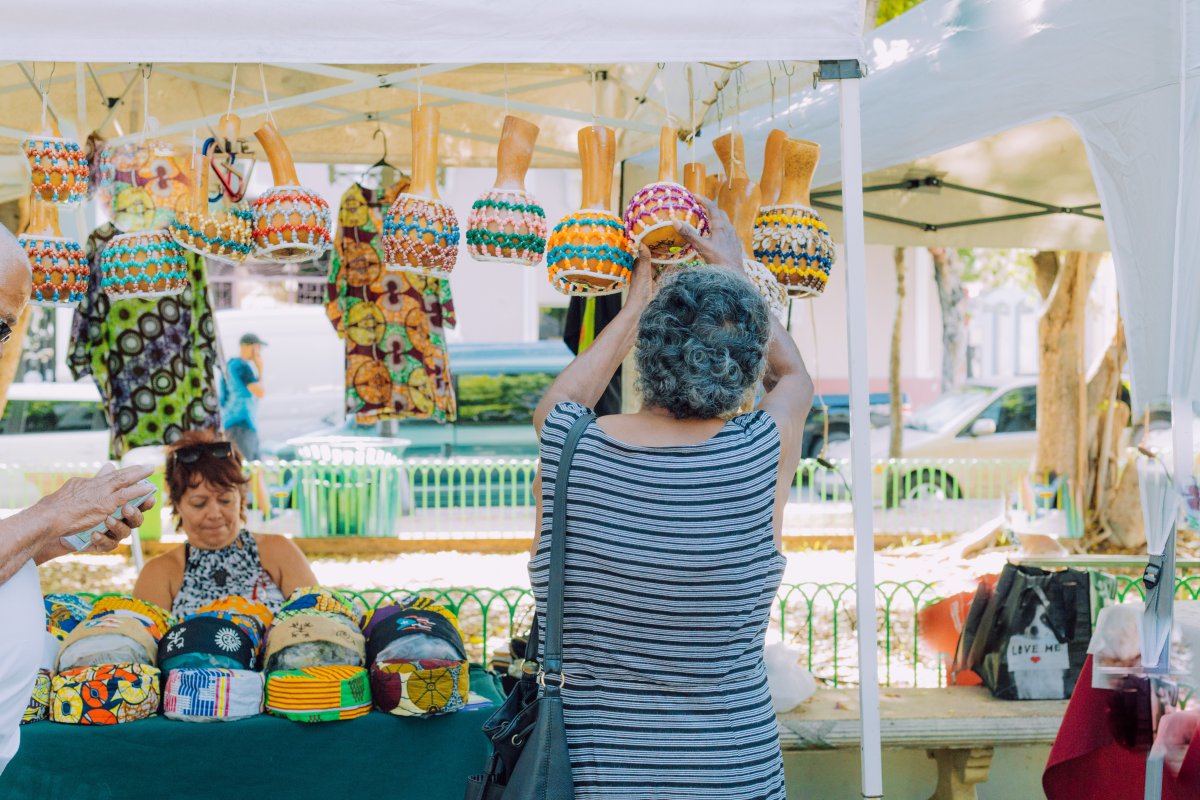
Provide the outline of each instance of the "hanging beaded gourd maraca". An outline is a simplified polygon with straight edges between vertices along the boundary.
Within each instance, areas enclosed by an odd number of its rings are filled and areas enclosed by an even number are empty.
[[[475,201],[468,217],[466,236],[469,255],[478,261],[515,263],[530,266],[540,262],[545,251],[548,228],[544,210],[525,189],[524,181],[539,130],[536,125],[516,117],[505,116],[497,156],[497,177],[493,188]]]
[[[46,118],[46,98],[43,94],[42,131],[26,138],[22,144],[30,172],[34,192],[45,202],[60,204],[74,204],[86,198],[89,185],[90,167],[84,151],[79,142],[62,137],[55,120]]]
[[[834,247],[827,227],[810,205],[809,196],[811,181],[819,156],[819,144],[789,138],[784,144],[784,163],[783,180],[778,203],[762,207],[755,222],[754,239],[754,256],[770,269],[791,297],[811,297],[820,295],[825,289],[835,257]]]
[[[691,261],[696,257],[695,249],[674,229],[674,220],[686,222],[705,236],[710,232],[707,212],[693,193],[676,182],[676,156],[677,130],[663,126],[660,135],[659,167],[658,180],[644,187],[632,196],[626,208],[624,219],[626,229],[635,247],[645,242],[650,251],[651,263],[662,265]]]
[[[743,143],[740,134],[731,133],[714,140],[713,147],[725,167],[728,178],[723,180],[718,195],[719,208],[729,216],[743,250],[743,271],[766,302],[771,312],[782,320],[787,317],[787,296],[773,274],[763,265],[751,258],[754,224],[761,196],[761,188],[748,178],[745,170]]]
[[[331,231],[332,217],[328,203],[318,194],[300,186],[293,159],[285,143],[272,122],[268,121],[254,133],[269,159],[275,185],[252,202],[255,256],[264,260],[283,262],[305,261],[320,257],[331,245]]]
[[[198,156],[195,190],[176,212],[175,217],[169,229],[174,240],[182,247],[203,256],[233,262],[244,261],[253,250],[253,215],[244,207],[236,205],[228,210],[209,213],[209,177],[212,159],[209,155]]]
[[[178,294],[187,288],[189,282],[187,257],[183,249],[171,239],[170,234],[164,230],[125,233],[114,237],[102,251],[100,259],[101,286],[110,299],[150,298]]]
[[[412,180],[409,190],[398,195],[383,217],[383,236],[384,262],[386,270],[407,272],[441,278],[447,278],[456,264],[460,235],[457,218],[452,208],[438,197],[436,179],[438,159],[439,113],[436,108],[418,107],[411,112],[412,144],[413,153]]]
[[[594,125],[580,129],[578,137],[583,183],[581,210],[567,216],[555,226],[548,240],[547,263],[549,279],[556,289],[567,295],[604,295],[620,291],[628,285],[636,253],[621,219],[608,210],[615,153],[615,137],[612,128]]]
[[[90,267],[82,246],[76,241],[63,237],[59,228],[57,208],[45,202],[35,190],[30,198],[31,218],[28,231],[18,236],[18,242],[26,252],[32,271],[31,304],[41,306],[71,306],[79,303],[86,294],[90,278]]]

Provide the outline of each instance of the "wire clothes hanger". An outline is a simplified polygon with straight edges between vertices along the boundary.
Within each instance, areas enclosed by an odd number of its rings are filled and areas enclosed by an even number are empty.
[[[390,169],[400,174],[401,170],[391,163],[388,159],[388,140],[386,132],[383,130],[381,125],[377,120],[375,130],[372,136],[372,140],[382,137],[383,143],[383,148],[382,153],[379,159],[369,166],[360,174],[356,182],[361,184],[374,170],[383,169]],[[380,173],[380,189],[387,188],[382,186],[384,174]]]

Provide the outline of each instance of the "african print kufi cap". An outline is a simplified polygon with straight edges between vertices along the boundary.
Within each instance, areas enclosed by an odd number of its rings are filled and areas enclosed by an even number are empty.
[[[466,704],[469,693],[469,664],[465,661],[427,659],[423,660],[375,661],[370,668],[370,681],[375,708],[399,716],[433,716],[458,711]]]
[[[51,691],[52,674],[49,670],[41,669],[37,674],[32,694],[21,720],[21,725],[47,719],[49,714],[49,707]]]
[[[76,594],[62,593],[55,593],[45,596],[44,601],[47,630],[61,641],[81,622],[90,614],[92,606],[92,600]]]
[[[157,641],[148,629],[138,620],[122,616],[109,615],[86,620],[75,628],[64,641],[58,659],[57,668],[59,672],[79,667],[121,663],[155,664],[157,655]]]
[[[256,620],[264,632],[273,622],[273,615],[270,609],[263,603],[239,596],[234,595],[221,598],[205,604],[196,609],[197,615],[211,612],[226,613],[242,616]]]
[[[290,596],[275,617],[276,622],[304,613],[323,612],[344,616],[355,628],[359,628],[359,622],[366,610],[364,604],[355,597],[329,587],[314,586],[297,588]]]
[[[59,673],[51,679],[50,719],[55,722],[89,725],[108,725],[129,722],[147,718],[156,714],[160,700],[160,673],[157,668],[144,664],[111,664],[79,668]]]
[[[163,692],[163,710],[166,717],[184,721],[230,721],[262,714],[264,694],[264,677],[262,673],[248,670],[200,668],[173,669],[168,675]]]
[[[264,657],[265,672],[271,672],[283,669],[299,669],[307,667],[338,665],[364,666],[366,662],[366,642],[360,631],[348,628],[344,621],[320,614],[299,614],[282,620],[278,619],[269,631]]]
[[[367,671],[361,667],[321,666],[297,670],[288,670],[271,673],[267,677],[266,702],[267,710],[274,715],[301,722],[322,722],[353,719],[369,713],[371,702],[370,688]]]
[[[447,659],[466,660],[464,640],[456,615],[448,609],[425,598],[418,598],[408,605],[388,606],[377,610],[369,620],[367,654],[368,664],[379,660]]]
[[[244,670],[253,668],[257,661],[257,648],[249,633],[233,621],[214,616],[191,616],[170,629],[157,645],[158,665],[164,671],[186,668],[207,667]]]
[[[152,603],[126,596],[112,595],[99,598],[93,606],[88,619],[94,619],[106,616],[121,616],[136,619],[142,623],[157,640],[176,622],[175,618],[166,610]]]

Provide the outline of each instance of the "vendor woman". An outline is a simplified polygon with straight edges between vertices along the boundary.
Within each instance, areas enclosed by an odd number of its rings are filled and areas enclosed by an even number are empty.
[[[167,497],[177,525],[186,535],[187,543],[147,562],[136,583],[133,596],[169,608],[177,616],[193,613],[202,605],[225,596],[237,595],[263,603],[276,613],[288,595],[296,588],[318,584],[313,572],[301,550],[286,536],[249,533],[245,528],[248,477],[244,473],[241,454],[233,444],[208,431],[188,431],[167,451],[166,466]]]

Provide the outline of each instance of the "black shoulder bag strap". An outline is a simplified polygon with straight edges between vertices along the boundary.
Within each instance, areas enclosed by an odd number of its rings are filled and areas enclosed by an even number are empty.
[[[587,427],[597,417],[593,412],[587,412],[578,418],[570,428],[564,443],[555,477],[551,539],[551,558],[547,596],[545,628],[546,636],[539,680],[548,689],[553,687],[556,692],[563,685],[562,670],[562,649],[566,519],[568,486],[571,465],[576,448]],[[556,686],[546,681],[547,675],[557,676]]]

